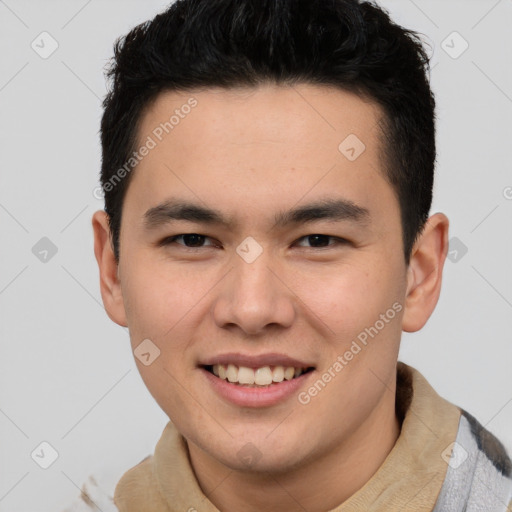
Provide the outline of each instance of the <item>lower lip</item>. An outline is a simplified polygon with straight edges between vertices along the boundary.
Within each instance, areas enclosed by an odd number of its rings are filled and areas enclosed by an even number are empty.
[[[314,372],[310,371],[288,381],[285,380],[279,383],[275,383],[267,387],[248,387],[235,384],[229,382],[216,376],[204,368],[200,368],[202,372],[211,384],[213,388],[221,397],[230,402],[242,407],[266,407],[271,406],[285,400],[291,396],[297,394],[299,390]]]

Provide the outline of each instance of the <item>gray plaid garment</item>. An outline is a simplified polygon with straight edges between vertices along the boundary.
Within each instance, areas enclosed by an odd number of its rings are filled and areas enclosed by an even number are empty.
[[[433,512],[505,512],[512,511],[512,463],[503,445],[472,416],[463,409],[456,439],[453,445],[446,476],[437,502]]]

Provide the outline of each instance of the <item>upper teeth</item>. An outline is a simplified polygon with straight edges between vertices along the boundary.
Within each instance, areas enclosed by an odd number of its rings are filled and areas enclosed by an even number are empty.
[[[221,379],[227,379],[230,383],[249,384],[254,384],[263,386],[272,384],[274,382],[278,383],[284,380],[290,380],[302,374],[306,370],[302,368],[274,366],[272,370],[270,366],[265,366],[255,369],[242,366],[238,367],[232,364],[225,365],[217,364],[212,367],[213,373]]]

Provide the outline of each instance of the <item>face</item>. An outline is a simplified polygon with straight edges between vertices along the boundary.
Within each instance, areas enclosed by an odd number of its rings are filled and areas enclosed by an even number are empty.
[[[392,402],[407,278],[403,252],[399,205],[393,190],[384,177],[378,107],[348,92],[304,84],[293,88],[270,86],[234,90],[211,89],[187,93],[162,93],[145,113],[139,131],[139,145],[152,146],[136,167],[124,200],[120,242],[119,282],[122,295],[122,313],[111,312],[111,316],[126,319],[134,352],[145,339],[146,364],[135,358],[143,379],[156,401],[195,448],[233,469],[245,468],[248,454],[255,469],[281,471],[319,457],[368,430]],[[289,381],[282,376],[288,367],[309,369]],[[238,378],[245,382],[257,377],[261,385],[242,385],[220,377]]]

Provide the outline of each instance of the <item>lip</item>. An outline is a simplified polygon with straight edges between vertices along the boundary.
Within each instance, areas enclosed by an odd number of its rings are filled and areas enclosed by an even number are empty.
[[[267,387],[247,387],[232,383],[218,377],[203,367],[199,367],[200,371],[204,375],[212,389],[224,400],[232,404],[242,407],[258,408],[269,407],[284,401],[292,396],[297,396],[299,390],[315,372],[315,370],[310,371],[288,381],[285,380],[279,383],[275,383]]]
[[[298,360],[290,357],[284,354],[274,353],[268,353],[256,355],[243,354],[239,353],[225,353],[205,359],[199,363],[199,366],[212,366],[218,364],[228,365],[229,364],[233,364],[238,367],[243,366],[250,368],[255,369],[265,366],[277,366],[301,368],[307,368],[314,367],[313,364]]]

